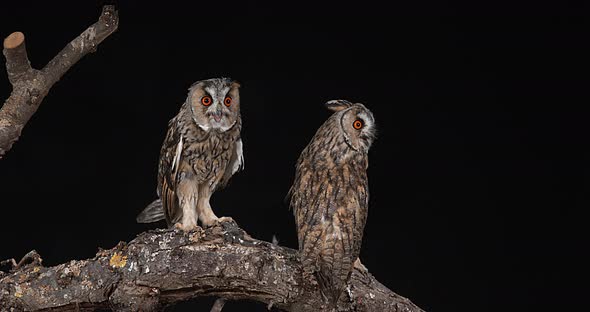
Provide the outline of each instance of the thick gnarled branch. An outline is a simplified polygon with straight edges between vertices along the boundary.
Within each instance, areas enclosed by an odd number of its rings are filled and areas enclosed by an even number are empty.
[[[203,231],[186,233],[170,230],[159,230],[143,233],[129,243],[120,243],[113,249],[99,251],[94,259],[75,261],[53,267],[42,267],[38,258],[4,276],[0,275],[0,306],[7,309],[35,311],[89,311],[108,308],[117,311],[157,311],[168,305],[200,296],[217,296],[229,299],[246,299],[258,301],[286,311],[320,311],[324,302],[317,288],[312,285],[304,285],[301,280],[301,266],[296,251],[251,238],[234,223],[224,223]],[[380,283],[363,267],[356,267],[346,292],[339,303],[338,311],[401,311],[414,312],[423,311],[407,299],[392,292]]]
[[[6,59],[7,74],[13,89],[11,94],[0,110],[0,160],[19,138],[22,130],[32,116],[36,112],[42,101],[52,87],[67,71],[73,65],[88,53],[93,52],[100,43],[118,28],[118,15],[113,6],[104,6],[99,20],[88,28],[59,52],[42,70],[33,69],[29,62],[25,46],[25,35],[20,32],[14,32],[3,41],[3,53]]]

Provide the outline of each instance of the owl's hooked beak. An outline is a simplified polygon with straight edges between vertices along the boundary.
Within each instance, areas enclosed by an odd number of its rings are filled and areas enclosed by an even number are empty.
[[[211,117],[212,115],[213,117],[216,122],[220,122],[222,117],[222,112],[220,111],[215,111],[211,113]]]

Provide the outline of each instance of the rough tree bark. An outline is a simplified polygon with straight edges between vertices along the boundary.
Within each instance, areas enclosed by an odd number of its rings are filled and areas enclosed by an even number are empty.
[[[0,110],[0,160],[18,139],[23,128],[38,108],[52,86],[76,63],[85,55],[96,50],[98,45],[118,28],[118,15],[113,6],[104,6],[102,13],[98,21],[92,25],[60,51],[43,69],[38,70],[31,67],[25,47],[25,35],[20,32],[14,32],[5,39],[3,43],[8,78],[13,88],[12,92]]]
[[[93,311],[99,309],[111,309],[115,311],[156,311],[178,302],[201,296],[218,296],[229,299],[246,299],[258,301],[279,309],[289,311],[320,311],[324,302],[316,286],[303,284],[301,280],[301,268],[297,251],[251,238],[233,222],[226,222],[208,229],[187,233],[171,230],[156,230],[143,233],[127,244],[122,242],[110,250],[100,250],[93,259],[74,261],[52,267],[43,267],[39,256],[34,252],[29,253],[11,273],[0,278],[0,306],[7,311],[11,309],[31,311]],[[381,284],[362,265],[355,268],[347,290],[339,303],[338,311],[374,311],[417,312],[422,310],[405,298],[394,293]]]
[[[12,259],[1,264],[9,264],[13,267],[8,274],[0,270],[0,311],[93,311],[103,309],[119,311],[155,311],[177,302],[201,296],[216,296],[227,299],[246,299],[259,301],[276,308],[289,311],[321,311],[324,301],[316,286],[303,283],[297,251],[254,239],[249,236],[234,223],[222,223],[208,229],[187,233],[170,230],[156,230],[141,234],[128,244],[122,242],[110,250],[100,250],[93,259],[74,261],[52,267],[43,267],[41,257],[33,250],[17,263]],[[118,16],[113,6],[105,6],[99,20],[75,39],[41,70],[31,68],[25,48],[24,35],[18,31],[4,39],[4,52],[8,77],[13,87],[13,91],[0,110],[0,159],[19,137],[24,126],[35,112],[50,89],[73,64],[96,47],[118,28]],[[422,310],[405,298],[394,293],[378,282],[361,264],[353,272],[349,285],[338,306],[338,311],[373,311],[418,312]],[[223,306],[224,300],[219,300],[214,307],[218,312]]]

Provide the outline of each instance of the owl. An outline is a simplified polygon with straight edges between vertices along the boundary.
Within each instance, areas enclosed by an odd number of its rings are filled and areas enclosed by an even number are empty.
[[[369,190],[366,170],[368,166],[368,151],[374,139],[376,131],[374,118],[371,112],[361,103],[354,104],[344,100],[334,100],[326,103],[327,108],[334,112],[318,130],[297,161],[295,179],[289,193],[291,207],[295,215],[304,280],[317,283],[323,295],[335,306],[346,285],[360,251],[363,233],[368,211]]]
[[[159,198],[146,207],[137,217],[138,222],[147,223],[165,219],[168,225],[188,231],[196,228],[198,219],[206,227],[218,222],[232,219],[227,217],[218,218],[212,210],[210,203],[211,196],[219,188],[225,186],[231,177],[244,166],[243,149],[240,135],[241,125],[239,83],[228,78],[215,78],[196,82],[189,89],[188,97],[175,117],[169,121],[167,133],[160,152],[157,193]]]

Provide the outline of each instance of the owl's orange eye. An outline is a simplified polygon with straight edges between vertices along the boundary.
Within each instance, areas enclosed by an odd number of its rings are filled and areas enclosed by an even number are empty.
[[[363,123],[362,120],[358,119],[354,121],[353,124],[354,129],[359,130],[363,127]]]
[[[208,106],[212,104],[212,98],[209,96],[205,96],[201,99],[201,103],[205,106]]]
[[[228,96],[228,98],[227,96],[224,100],[224,104],[228,107],[230,106],[232,102],[232,98]]]

